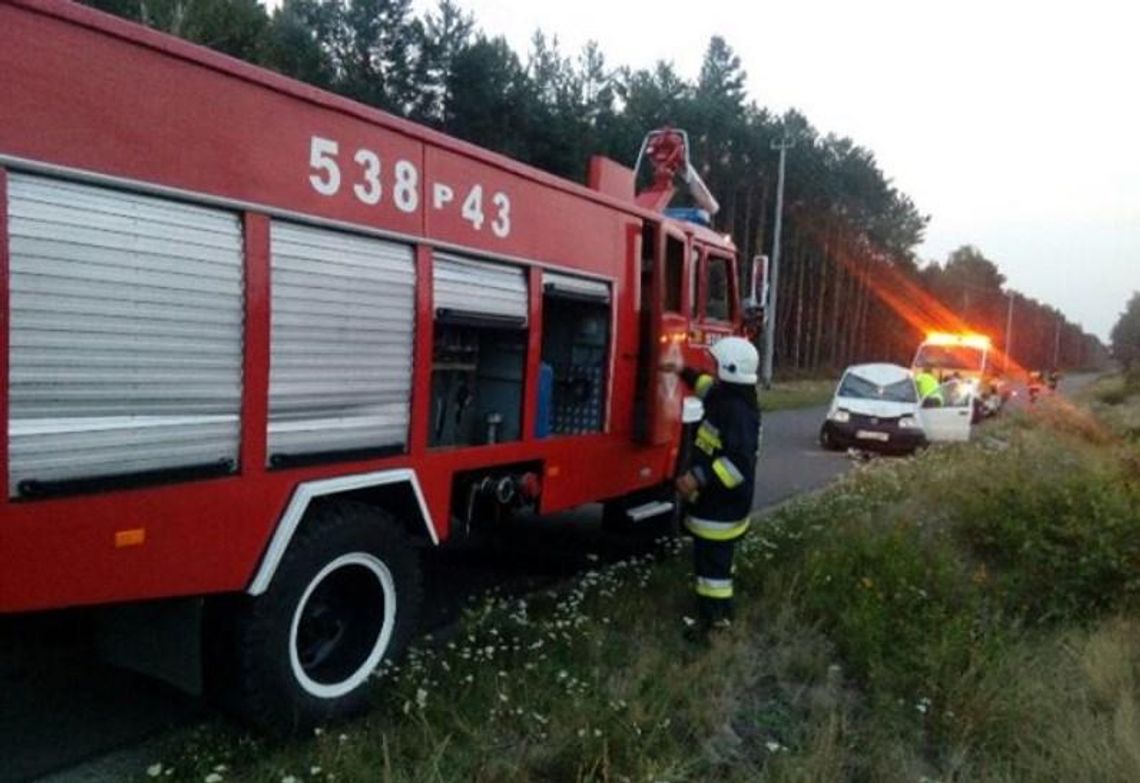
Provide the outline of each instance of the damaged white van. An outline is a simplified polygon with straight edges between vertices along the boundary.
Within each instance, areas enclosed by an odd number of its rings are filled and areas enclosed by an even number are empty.
[[[857,448],[892,453],[910,453],[929,442],[966,440],[970,437],[973,387],[960,379],[950,378],[931,394],[920,400],[913,375],[908,368],[888,363],[872,363],[852,366],[845,371],[838,385],[820,432],[820,442],[827,449]]]

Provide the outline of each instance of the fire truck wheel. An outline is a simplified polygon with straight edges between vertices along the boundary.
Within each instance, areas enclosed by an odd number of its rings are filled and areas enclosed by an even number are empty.
[[[367,706],[369,677],[383,659],[401,653],[416,628],[422,596],[418,556],[392,517],[380,509],[354,502],[331,501],[313,508],[302,532],[291,543],[267,592],[250,602],[236,626],[239,662],[237,710],[249,721],[276,734],[294,734],[320,724],[357,714]]]

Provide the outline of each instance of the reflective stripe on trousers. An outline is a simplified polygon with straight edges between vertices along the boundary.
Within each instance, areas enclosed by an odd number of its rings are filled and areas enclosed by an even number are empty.
[[[732,578],[735,540],[712,540],[697,537],[693,541],[694,567],[694,587],[697,599],[698,611],[702,622],[708,624],[732,618],[733,610],[733,582]]]
[[[697,594],[703,597],[717,599],[727,599],[733,597],[733,588],[731,579],[722,579],[697,576],[695,589]]]
[[[751,521],[747,518],[738,522],[726,522],[705,520],[692,516],[688,516],[685,521],[686,528],[697,538],[713,541],[732,541],[744,534],[748,528]]]

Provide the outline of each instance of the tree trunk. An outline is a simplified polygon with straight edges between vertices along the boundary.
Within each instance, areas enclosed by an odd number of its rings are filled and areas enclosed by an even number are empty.
[[[828,292],[827,277],[830,264],[828,263],[833,243],[831,231],[824,243],[823,251],[820,257],[820,263],[815,316],[815,336],[813,340],[813,350],[811,362],[811,370],[818,371],[822,358],[822,348],[824,340],[824,317],[826,298]]]
[[[796,266],[797,266],[795,324],[793,354],[793,365],[797,370],[802,369],[803,323],[805,269],[804,256],[802,249],[798,256]]]
[[[840,360],[841,326],[840,313],[841,307],[844,303],[843,292],[850,285],[845,285],[850,279],[840,258],[836,264],[835,277],[832,293],[832,304],[830,318],[830,340],[829,363],[833,369],[838,369]],[[838,253],[842,255],[845,251],[841,240]]]

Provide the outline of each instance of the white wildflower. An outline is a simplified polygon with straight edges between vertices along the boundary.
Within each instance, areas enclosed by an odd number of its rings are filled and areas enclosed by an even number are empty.
[[[315,765],[310,767],[310,776],[317,776],[321,774],[323,768]]]
[[[422,710],[426,707],[428,695],[428,691],[421,687],[422,688],[417,688],[415,699],[417,707]]]
[[[163,765],[160,763],[156,763],[151,765],[147,769],[147,775],[150,777],[157,777],[162,774],[163,770]]]
[[[223,776],[215,772],[212,772],[204,777],[204,783],[219,783],[223,780]]]

